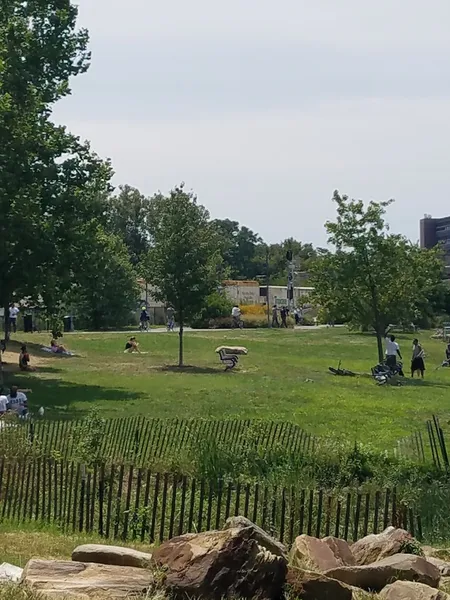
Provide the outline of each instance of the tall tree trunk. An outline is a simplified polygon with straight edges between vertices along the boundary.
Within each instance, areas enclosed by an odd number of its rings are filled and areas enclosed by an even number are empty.
[[[10,330],[9,309],[9,301],[5,301],[4,306],[4,333],[5,331],[4,339],[9,342],[10,336]]]
[[[180,315],[179,336],[179,367],[183,367],[184,362],[184,358],[183,337],[184,328],[183,317],[182,313],[180,311]]]
[[[379,327],[379,323],[377,326],[376,332],[377,340],[378,354],[379,362],[382,363],[384,359],[383,342],[383,337]]]

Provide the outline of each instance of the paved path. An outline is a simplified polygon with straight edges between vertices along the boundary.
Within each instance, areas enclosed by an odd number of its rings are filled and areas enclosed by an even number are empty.
[[[83,331],[65,332],[64,335],[75,335],[104,334],[108,333],[109,334],[134,335],[138,335],[168,333],[166,327],[162,327],[158,328],[151,328],[148,332],[137,330],[115,331]],[[235,330],[227,329],[193,329],[189,327],[185,327],[183,332],[205,332],[209,333],[220,332],[230,332]],[[304,331],[314,331],[328,328],[328,325],[319,325],[317,326],[295,326],[293,330]],[[255,327],[242,330],[245,331],[255,331]],[[178,333],[178,329],[177,327],[173,333]],[[336,325],[337,329],[343,325]]]

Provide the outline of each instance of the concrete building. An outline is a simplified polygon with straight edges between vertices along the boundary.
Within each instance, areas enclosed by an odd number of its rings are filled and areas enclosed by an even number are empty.
[[[424,217],[420,222],[420,246],[423,248],[432,248],[439,244],[443,250],[447,277],[450,277],[450,216],[441,218],[432,218],[431,215],[425,215]]]
[[[261,286],[258,281],[249,280],[245,281],[235,280],[223,281],[224,289],[229,298],[236,304],[266,304],[267,286]],[[269,304],[272,306],[276,304],[280,306],[287,305],[287,286],[269,286]],[[299,306],[304,303],[308,295],[315,289],[311,287],[294,287],[294,305]]]

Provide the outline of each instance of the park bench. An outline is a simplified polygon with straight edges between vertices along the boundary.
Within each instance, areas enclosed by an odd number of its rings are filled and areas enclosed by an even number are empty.
[[[248,354],[248,350],[244,347],[239,347],[221,346],[216,348],[215,352],[219,354],[220,361],[225,365],[225,370],[231,370],[235,368],[239,361],[239,356]]]

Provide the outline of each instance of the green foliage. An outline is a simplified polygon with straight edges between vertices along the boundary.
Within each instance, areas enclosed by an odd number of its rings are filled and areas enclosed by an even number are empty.
[[[312,284],[315,288],[314,299],[330,319],[345,321],[364,330],[373,328],[377,335],[379,360],[383,359],[382,339],[391,324],[402,324],[414,322],[429,308],[429,297],[441,286],[442,264],[437,250],[424,250],[399,235],[389,234],[384,219],[385,210],[391,202],[371,203],[365,208],[362,201],[351,200],[335,191],[333,199],[337,206],[337,217],[335,222],[327,222],[326,227],[330,242],[335,248],[335,253],[325,253],[312,265]]]
[[[122,241],[117,236],[105,233],[101,227],[96,227],[87,238],[89,242],[80,254],[77,269],[77,284],[73,286],[67,298],[68,304],[72,306],[74,312],[86,321],[87,325],[97,330],[111,326],[121,326],[128,323],[130,312],[135,308],[139,295],[136,272],[130,262],[127,250]]]
[[[217,320],[230,317],[233,304],[226,294],[216,291],[210,294],[206,300],[206,304],[199,315],[191,321],[191,326],[194,328],[208,328]]]
[[[149,225],[151,240],[151,248],[148,254],[146,266],[146,277],[155,287],[154,297],[170,305],[175,309],[180,326],[179,345],[179,366],[183,366],[183,325],[197,316],[204,306],[209,295],[217,288],[221,262],[215,230],[209,220],[208,211],[202,206],[197,204],[196,197],[191,193],[185,192],[182,185],[173,189],[167,198],[160,194],[153,198]]]
[[[0,134],[2,148],[0,155],[0,302],[4,307],[15,297],[42,297],[49,313],[55,312],[55,302],[72,284],[80,243],[84,240],[85,226],[94,220],[103,220],[105,212],[104,202],[111,177],[111,166],[92,153],[88,144],[83,144],[63,127],[57,126],[50,121],[53,103],[70,93],[69,78],[85,72],[89,65],[88,36],[86,30],[76,30],[77,8],[68,0],[51,3],[47,1],[3,0],[0,12]]]
[[[147,221],[149,216],[150,208],[150,199],[143,195],[136,188],[126,185],[119,187],[119,192],[109,198],[108,205],[107,226],[110,231],[122,239],[128,250],[131,262],[134,266],[139,265],[149,249],[149,238],[147,229],[148,225]]]
[[[415,539],[407,540],[402,542],[400,549],[400,553],[409,554],[420,556],[424,557],[425,556],[420,542]]]
[[[73,452],[73,458],[78,461],[88,466],[90,466],[98,462],[102,459],[101,450],[105,433],[105,420],[100,415],[100,411],[97,407],[93,407],[86,416],[74,430],[72,434]]]

